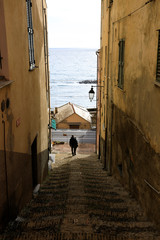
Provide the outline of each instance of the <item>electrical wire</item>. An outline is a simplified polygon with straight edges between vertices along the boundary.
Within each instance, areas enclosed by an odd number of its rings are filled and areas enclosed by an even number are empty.
[[[140,7],[127,15],[113,22],[113,24],[122,20],[132,15],[143,8],[148,4],[156,0],[149,0],[146,2]]]

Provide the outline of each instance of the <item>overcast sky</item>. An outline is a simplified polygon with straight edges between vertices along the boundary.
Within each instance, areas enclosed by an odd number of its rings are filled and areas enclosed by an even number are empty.
[[[74,0],[46,0],[48,8],[48,28],[49,48],[94,48],[98,49],[100,45],[100,0],[78,0],[80,1]]]

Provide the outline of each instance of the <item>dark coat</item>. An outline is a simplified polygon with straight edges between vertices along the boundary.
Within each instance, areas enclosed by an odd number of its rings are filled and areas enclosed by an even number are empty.
[[[69,145],[72,147],[78,147],[78,143],[76,139],[75,137],[74,139],[73,135],[70,139]]]

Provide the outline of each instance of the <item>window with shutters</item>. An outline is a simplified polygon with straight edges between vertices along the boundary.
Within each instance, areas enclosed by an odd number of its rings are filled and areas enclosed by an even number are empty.
[[[125,42],[123,39],[119,41],[119,59],[118,74],[118,88],[119,86],[122,90],[123,89],[124,81],[124,52]]]
[[[160,82],[160,29],[158,32],[158,46],[157,59],[157,64],[156,77],[156,81]]]
[[[32,5],[31,0],[26,0],[27,16],[28,31],[28,35],[29,51],[29,70],[33,70],[35,67],[34,49],[34,41],[33,37],[34,33],[33,27],[32,16]]]

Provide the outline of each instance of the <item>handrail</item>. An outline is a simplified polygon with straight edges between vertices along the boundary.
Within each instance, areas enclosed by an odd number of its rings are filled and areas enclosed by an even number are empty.
[[[159,196],[160,192],[160,191],[159,191],[152,186],[145,178],[144,181],[152,190],[154,190]]]

